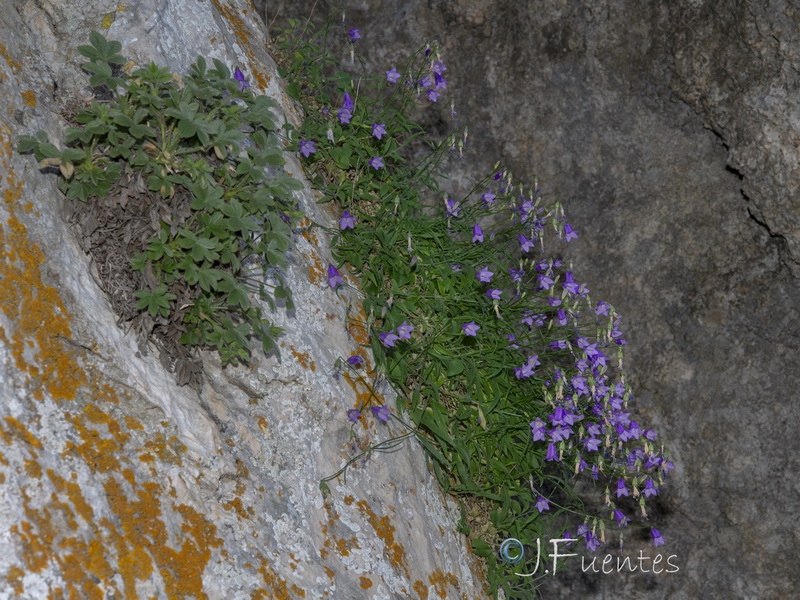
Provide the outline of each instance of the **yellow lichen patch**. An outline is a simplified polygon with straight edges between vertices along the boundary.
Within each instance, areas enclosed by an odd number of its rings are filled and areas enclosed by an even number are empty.
[[[290,346],[290,350],[292,354],[304,369],[310,369],[312,372],[316,370],[316,366],[315,362],[311,359],[309,354],[296,351],[294,346]]]
[[[38,450],[42,448],[41,442],[27,430],[25,426],[16,419],[12,417],[5,417],[5,427],[0,423],[0,436],[9,447],[15,440],[25,443],[30,447]]]
[[[249,480],[249,471],[245,463],[241,459],[237,458],[235,462],[237,470],[237,482],[234,491],[235,495],[241,495],[247,490],[246,484]]]
[[[420,580],[416,580],[413,585],[413,588],[421,600],[427,600],[428,596],[428,590],[426,585]]]
[[[327,557],[328,553],[328,548],[332,549],[339,555],[343,557],[349,556],[352,550],[361,548],[356,537],[344,538],[337,536],[333,531],[339,518],[338,514],[335,509],[332,502],[328,499],[324,504],[328,518],[327,523],[322,525],[322,532],[326,537],[323,543],[323,547],[320,552],[323,559]]]
[[[29,89],[24,92],[21,92],[21,96],[24,104],[32,108],[36,106],[36,97],[35,92]]]
[[[82,415],[77,415],[70,413],[65,413],[66,417],[78,433],[83,443],[78,444],[67,440],[63,456],[76,455],[83,459],[92,471],[103,473],[116,472],[120,469],[119,457],[122,452],[122,445],[119,440],[109,437],[104,437],[100,431],[86,426]]]
[[[356,549],[360,549],[360,545],[359,545],[356,537],[352,537],[348,539],[340,538],[336,538],[336,551],[340,556],[345,557],[350,555],[351,550]]]
[[[6,48],[3,44],[0,44],[0,56],[5,59],[6,62],[12,71],[12,72],[16,74],[20,71],[22,67],[21,63],[12,59],[9,54]]]
[[[53,551],[52,547],[57,538],[58,530],[51,518],[51,511],[45,507],[39,510],[31,506],[31,500],[24,488],[20,492],[22,499],[22,505],[26,520],[11,526],[10,530],[21,542],[23,549],[22,554],[27,572],[39,573],[49,564]]]
[[[140,421],[134,417],[130,416],[125,417],[126,428],[129,430],[144,431],[144,428]]]
[[[360,302],[355,305],[355,311],[351,310],[348,314],[346,326],[350,335],[357,344],[364,346],[369,346],[369,338],[367,326],[367,319],[363,307]]]
[[[304,217],[297,224],[301,231],[302,236],[311,244],[318,247],[320,246],[319,240],[312,228],[312,225],[310,220]]]
[[[148,451],[149,455],[157,457],[161,462],[183,466],[181,455],[187,450],[175,437],[166,438],[162,432],[152,434],[142,447],[142,450]],[[145,460],[141,455],[139,460]]]
[[[329,567],[327,566],[323,566],[324,571],[331,581],[332,584],[335,578],[335,571]]]
[[[388,516],[378,517],[366,501],[362,500],[355,503],[366,517],[379,539],[383,541],[387,557],[394,568],[398,569],[402,568],[406,576],[409,577],[409,573],[405,556],[405,551],[402,545],[395,541],[395,536],[396,528],[392,525]]]
[[[248,519],[255,514],[253,509],[250,507],[245,508],[240,498],[237,497],[231,501],[221,505],[226,510],[235,512],[239,517],[241,519]]]
[[[359,579],[360,583],[360,587],[364,589],[368,589],[372,587],[373,585],[372,581],[370,579],[366,577],[360,576]]]
[[[266,558],[259,554],[260,566],[257,570],[262,574],[264,587],[251,593],[251,600],[290,600],[293,598],[301,598],[305,597],[305,591],[299,588],[295,585],[289,586],[286,581],[281,578],[269,564]]]
[[[39,479],[42,474],[42,469],[37,460],[29,460],[25,459],[25,470],[28,477],[34,479]]]
[[[447,592],[447,586],[450,585],[457,590],[458,588],[458,579],[451,573],[444,573],[438,569],[429,576],[429,581],[434,587],[438,595],[442,598],[451,597]]]
[[[261,431],[267,436],[269,431],[268,427],[268,423],[265,417],[264,416],[260,416],[257,421],[258,426]]]
[[[321,285],[323,281],[325,281],[327,277],[326,272],[326,267],[322,261],[315,253],[311,252],[306,256],[309,256],[313,263],[309,268],[309,281],[315,285]]]
[[[262,92],[265,91],[270,77],[264,70],[259,61],[255,60],[252,46],[250,41],[251,31],[236,9],[229,6],[222,0],[212,0],[212,3],[215,7],[220,15],[227,21],[229,29],[235,37],[244,51],[248,59],[254,80],[257,86]]]
[[[89,422],[100,425],[105,425],[109,432],[120,446],[124,445],[131,437],[127,434],[122,432],[119,423],[106,412],[100,409],[97,405],[90,403],[84,407],[84,414]]]
[[[361,410],[374,405],[382,405],[386,403],[385,399],[380,393],[376,391],[372,385],[361,376],[357,375],[354,377],[350,371],[344,371],[343,377],[354,391],[356,395],[356,401],[355,406]]]
[[[78,388],[86,382],[85,373],[76,360],[73,352],[65,347],[65,340],[71,339],[66,310],[57,291],[43,282],[40,269],[45,258],[39,246],[29,240],[26,227],[14,216],[15,206],[21,198],[23,185],[10,168],[12,148],[10,128],[4,123],[0,127],[0,185],[6,205],[11,214],[6,224],[0,224],[0,309],[12,323],[12,331],[6,333],[6,341],[14,356],[16,368],[32,377],[31,387],[35,398],[41,399],[45,390],[56,400],[73,400]]]
[[[135,489],[136,500],[129,500],[119,483],[114,477],[109,477],[104,486],[111,510],[119,521],[119,529],[112,537],[117,553],[117,558],[127,597],[136,598],[136,580],[148,578],[153,568],[157,568],[164,584],[167,598],[172,599],[188,597],[207,598],[203,590],[202,574],[211,556],[211,549],[222,546],[222,540],[217,537],[216,526],[190,506],[173,504],[171,508],[183,517],[180,551],[173,548],[169,545],[168,531],[162,518],[164,509],[160,500],[165,494],[161,486],[153,482],[145,482]]]
[[[85,500],[78,484],[74,482],[69,482],[49,468],[46,473],[57,491],[66,495],[74,508],[87,524],[92,524],[94,521],[94,512],[90,505]]]
[[[12,566],[9,570],[4,579],[18,596],[22,594],[24,590],[22,579],[24,576],[24,571],[18,567]]]

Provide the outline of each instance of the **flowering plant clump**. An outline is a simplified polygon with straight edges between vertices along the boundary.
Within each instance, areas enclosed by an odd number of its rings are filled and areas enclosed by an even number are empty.
[[[326,71],[338,39],[335,29],[323,37],[330,47],[296,43],[294,30],[282,43],[294,60],[284,71],[308,115],[296,138],[314,143],[315,151],[304,159],[329,200],[338,202],[343,212],[333,236],[334,258],[360,276],[365,296],[363,304],[371,333],[369,346],[379,370],[399,391],[397,422],[408,421],[428,452],[436,475],[444,490],[463,499],[462,531],[470,536],[474,552],[486,558],[492,593],[504,588],[507,597],[529,597],[534,580],[516,577],[525,567],[504,562],[496,551],[505,537],[531,541],[547,536],[576,539],[592,552],[605,542],[608,529],[615,528],[621,540],[624,530],[647,518],[647,500],[658,494],[672,466],[652,429],[641,426],[631,410],[632,396],[623,372],[623,338],[618,314],[610,304],[592,299],[587,284],[577,279],[573,268],[547,252],[552,245],[578,239],[559,202],[547,202],[537,184],[516,183],[510,172],[497,166],[460,198],[441,192],[440,177],[455,149],[463,150],[466,135],[431,141],[433,149],[423,157],[407,151],[410,141],[427,133],[409,115],[420,108],[437,109],[447,86],[444,61],[434,46],[415,53],[405,65],[392,65],[377,77]],[[343,26],[337,43],[350,46],[370,35],[363,26],[355,39]],[[384,422],[391,417],[385,406],[371,406],[372,415]],[[587,490],[599,497],[600,510],[588,509]],[[348,410],[348,418],[358,422],[366,406]],[[664,543],[661,533],[652,528],[653,543]]]
[[[291,293],[282,276],[291,235],[290,220],[295,215],[293,193],[302,185],[279,168],[284,162],[272,111],[275,102],[264,96],[253,96],[246,76],[238,67],[233,74],[222,62],[214,58],[211,70],[201,56],[183,79],[151,63],[128,72],[119,67],[129,61],[119,54],[121,44],[92,31],[89,44],[77,48],[90,61],[83,65],[95,90],[102,96],[75,116],[76,126],[68,129],[63,150],[48,142],[44,134],[20,137],[19,151],[34,153],[42,168],[59,168],[61,189],[74,204],[90,250],[101,265],[120,264],[126,267],[105,274],[105,286],[121,319],[137,321],[135,328],[149,334],[160,348],[171,348],[166,360],[177,365],[188,348],[199,346],[217,350],[223,363],[248,361],[251,350],[250,335],[257,335],[265,352],[278,351],[274,339],[281,331],[271,324],[251,298],[255,293],[274,307],[278,299],[291,309]],[[117,255],[96,256],[112,246]],[[303,150],[313,152],[313,143]],[[125,292],[114,296],[111,289]]]

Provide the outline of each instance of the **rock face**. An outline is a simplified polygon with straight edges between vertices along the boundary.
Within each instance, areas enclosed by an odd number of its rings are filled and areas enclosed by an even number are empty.
[[[800,450],[794,430],[800,415],[795,391],[800,383],[797,355],[800,317],[798,210],[798,79],[800,6],[795,2],[681,0],[677,2],[592,1],[490,2],[483,0],[447,0],[435,3],[381,2],[379,11],[371,1],[344,2],[349,27],[361,27],[363,50],[376,70],[388,68],[426,40],[439,39],[448,69],[446,75],[460,100],[455,125],[470,124],[470,147],[460,177],[484,173],[499,159],[521,176],[536,173],[545,194],[561,199],[582,239],[571,245],[572,259],[596,298],[610,301],[624,317],[629,341],[628,366],[644,417],[660,431],[678,466],[653,521],[668,539],[664,554],[676,554],[679,573],[593,573],[556,576],[545,583],[550,595],[589,598],[778,598],[795,596],[800,577],[790,557],[800,555],[800,540],[793,528],[800,505]],[[301,17],[311,13],[311,4],[324,16],[326,2],[282,3],[284,16]],[[624,556],[658,552],[629,531]]]
[[[454,532],[458,515],[428,473],[423,453],[413,438],[401,440],[390,452],[365,452],[371,446],[406,432],[397,426],[351,425],[345,412],[373,395],[392,405],[393,393],[365,376],[337,375],[333,363],[361,351],[366,338],[356,291],[334,293],[326,283],[328,228],[336,217],[307,187],[298,197],[308,220],[321,226],[295,235],[288,274],[298,309],[290,314],[279,310],[272,317],[287,333],[281,340],[283,361],[262,356],[247,367],[220,369],[215,355],[203,356],[207,381],[201,393],[178,385],[153,352],[142,354],[133,335],[120,329],[108,301],[95,282],[92,265],[65,221],[55,176],[40,172],[33,157],[16,153],[16,136],[44,130],[52,140],[63,140],[66,115],[92,95],[75,46],[85,43],[92,28],[123,44],[123,54],[141,64],[153,61],[181,74],[200,54],[243,68],[256,90],[276,98],[290,122],[299,119],[286,100],[265,47],[265,32],[250,3],[239,0],[144,0],[125,5],[105,0],[78,3],[23,0],[6,4],[0,12],[0,138],[2,203],[0,213],[0,497],[0,598],[338,598],[481,598],[483,586],[461,536]],[[345,477],[330,481],[330,494],[323,496],[319,483],[355,458]],[[302,180],[302,168],[289,154],[286,170]]]

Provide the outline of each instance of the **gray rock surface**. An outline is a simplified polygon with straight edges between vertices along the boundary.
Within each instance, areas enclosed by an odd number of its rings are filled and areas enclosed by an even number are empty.
[[[204,357],[209,380],[201,394],[177,385],[153,352],[141,354],[133,335],[122,330],[93,277],[93,266],[66,225],[54,175],[41,173],[33,157],[16,154],[15,136],[45,130],[52,140],[62,140],[67,115],[92,96],[75,46],[85,43],[92,28],[122,42],[124,54],[141,64],[152,60],[182,74],[199,54],[243,68],[255,89],[278,100],[287,119],[297,122],[265,49],[265,32],[248,1],[145,0],[122,4],[108,0],[80,2],[9,0],[0,3],[0,188],[0,486],[0,599],[85,598],[308,599],[481,598],[481,576],[454,527],[458,514],[429,475],[421,449],[413,439],[405,439],[391,451],[363,453],[370,446],[405,432],[400,426],[350,425],[345,413],[371,394],[369,381],[334,374],[334,361],[360,351],[358,293],[351,288],[337,295],[328,288],[324,272],[329,259],[325,229],[335,224],[335,215],[306,187],[299,197],[309,219],[324,226],[296,236],[288,273],[298,309],[292,314],[277,310],[274,321],[288,331],[281,340],[283,361],[262,357],[249,366],[221,370],[214,355]],[[326,500],[318,482],[360,455],[344,477],[331,482]],[[302,167],[288,154],[287,171],[302,179]],[[393,391],[377,384],[374,391],[392,405]]]
[[[668,540],[665,551],[676,555],[680,571],[674,574],[592,574],[560,575],[545,583],[544,597],[597,598],[787,598],[796,596],[800,580],[793,558],[800,555],[800,541],[795,524],[800,514],[800,449],[795,430],[800,420],[798,350],[800,291],[798,280],[798,78],[800,5],[795,1],[760,2],[744,0],[658,2],[545,0],[538,2],[455,0],[425,3],[344,1],[349,26],[361,28],[363,50],[375,69],[386,69],[426,40],[439,39],[459,114],[453,125],[469,124],[471,148],[457,175],[463,179],[484,173],[499,159],[521,176],[537,173],[544,194],[562,200],[581,239],[569,251],[594,297],[612,302],[624,318],[629,347],[627,363],[643,420],[655,425],[678,466],[652,519]],[[267,15],[306,16],[314,3],[323,15],[327,2],[267,4]],[[623,555],[657,551],[630,531]]]

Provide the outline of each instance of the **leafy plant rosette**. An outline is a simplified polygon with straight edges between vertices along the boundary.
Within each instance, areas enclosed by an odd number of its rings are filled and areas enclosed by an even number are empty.
[[[471,537],[473,551],[486,559],[492,594],[503,588],[508,597],[528,598],[539,577],[519,577],[534,570],[536,540],[574,540],[561,548],[598,549],[612,528],[622,541],[626,528],[648,529],[656,546],[665,542],[658,529],[643,527],[648,500],[657,496],[672,466],[652,429],[641,428],[631,412],[632,394],[625,381],[620,317],[609,303],[591,300],[586,284],[577,282],[572,268],[545,252],[552,242],[569,242],[577,238],[559,203],[547,203],[537,185],[515,183],[509,171],[496,168],[462,197],[453,198],[441,192],[439,181],[451,156],[464,148],[465,133],[430,143],[430,151],[421,154],[416,142],[426,129],[410,116],[443,109],[446,68],[434,46],[416,52],[399,72],[394,66],[378,78],[359,70],[337,71],[337,55],[356,68],[355,49],[362,31],[336,25],[316,31],[310,22],[294,22],[278,33],[275,51],[293,93],[308,115],[294,142],[329,201],[337,201],[343,211],[332,240],[338,265],[329,266],[329,284],[334,290],[345,284],[338,271],[345,264],[361,278],[375,371],[366,373],[364,357],[356,354],[338,363],[363,379],[386,376],[400,393],[397,416],[384,406],[355,406],[347,412],[351,421],[362,420],[368,408],[379,422],[393,418],[415,432],[429,454],[437,478],[446,491],[462,499],[462,531]],[[514,552],[501,544],[506,537],[522,541]]]
[[[212,69],[201,56],[183,79],[152,63],[128,72],[119,42],[106,40],[101,34],[92,31],[89,44],[77,48],[90,61],[83,66],[98,97],[75,117],[78,126],[68,128],[63,149],[47,141],[44,133],[19,138],[19,152],[33,152],[43,169],[57,167],[61,176],[59,186],[67,197],[89,205],[120,194],[122,187],[140,188],[152,204],[155,224],[135,255],[126,257],[139,276],[136,308],[154,320],[149,329],[171,326],[184,346],[218,350],[223,364],[249,361],[252,335],[259,338],[264,352],[278,351],[274,340],[279,333],[252,299],[256,294],[274,309],[278,300],[289,310],[293,307],[291,293],[283,277],[291,234],[291,218],[297,216],[291,195],[302,186],[280,168],[284,161],[273,113],[274,101],[264,96],[254,96],[244,75],[238,68],[233,76],[224,63],[214,58]]]

